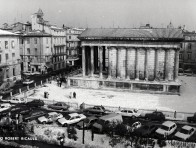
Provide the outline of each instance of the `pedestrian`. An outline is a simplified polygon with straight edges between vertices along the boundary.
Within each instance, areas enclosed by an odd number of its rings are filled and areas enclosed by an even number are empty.
[[[60,88],[62,84],[62,81],[60,81],[59,84]]]
[[[174,113],[174,118],[176,118],[176,110]]]
[[[73,98],[77,99],[76,98],[76,92],[73,92]]]

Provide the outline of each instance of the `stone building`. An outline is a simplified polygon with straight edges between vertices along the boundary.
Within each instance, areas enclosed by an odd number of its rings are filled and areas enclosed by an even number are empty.
[[[53,70],[57,70],[61,69],[66,68],[66,30],[65,30],[62,28],[49,24],[49,22],[43,19],[44,14],[40,8],[37,13],[36,13],[31,16],[32,30],[39,30],[43,32],[51,35],[52,36],[51,45],[51,49],[53,57],[52,58]]]
[[[78,64],[79,58],[80,43],[80,39],[79,41],[78,36],[86,29],[76,28],[67,28],[66,30],[67,40],[66,38],[67,44],[66,42],[67,48],[67,63],[72,66],[80,64],[79,62]]]
[[[69,77],[69,85],[74,86],[89,88],[119,89],[124,89],[132,91],[140,91],[158,93],[180,94],[180,84],[178,80],[179,54],[180,44],[183,40],[182,30],[176,29],[128,29],[117,28],[103,29],[105,28],[97,29],[92,29],[88,28],[78,37],[81,41],[82,51],[82,67],[83,71],[82,76]]]
[[[51,43],[52,37],[51,35],[38,30],[38,31],[25,32],[22,34],[20,34],[20,47],[21,65],[21,70],[23,71],[27,71],[36,72],[45,73],[49,71],[53,68],[52,65],[52,58]]]
[[[6,81],[19,80],[21,79],[20,67],[20,63],[19,46],[19,37],[18,35],[4,30],[0,30],[0,82]]]
[[[183,31],[183,34],[185,39],[182,43],[182,47],[180,51],[179,58],[179,67],[184,71],[188,70],[188,69],[195,73],[196,73],[196,34],[195,32]]]

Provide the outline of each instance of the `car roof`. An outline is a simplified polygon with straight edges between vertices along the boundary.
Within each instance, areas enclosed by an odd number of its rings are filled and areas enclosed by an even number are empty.
[[[182,129],[189,130],[193,128],[193,127],[186,125],[182,127]]]
[[[0,103],[1,107],[3,105],[10,105],[10,103],[2,103],[1,105]]]
[[[49,112],[48,115],[52,115],[59,114],[57,112]]]
[[[171,121],[165,121],[162,125],[169,127],[173,126],[175,123]]]
[[[71,117],[80,115],[77,113],[72,113],[68,115]]]

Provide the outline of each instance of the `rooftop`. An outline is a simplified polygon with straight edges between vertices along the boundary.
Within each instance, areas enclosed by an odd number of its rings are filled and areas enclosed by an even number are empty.
[[[171,121],[167,121],[162,124],[163,125],[169,127],[170,127],[175,124],[175,123]]]
[[[13,36],[17,36],[17,34],[7,31],[3,30],[0,29],[0,36],[4,36],[8,35],[11,36],[9,35]]]
[[[109,39],[128,40],[172,40],[176,39],[181,40],[185,39],[183,37],[182,31],[181,29],[171,28],[155,28],[145,29],[137,28],[139,29],[127,28],[88,28],[80,35],[79,36],[80,39],[88,40],[95,39],[93,40],[106,39],[106,40]]]
[[[182,127],[182,129],[189,130],[193,128],[193,127],[186,125]]]

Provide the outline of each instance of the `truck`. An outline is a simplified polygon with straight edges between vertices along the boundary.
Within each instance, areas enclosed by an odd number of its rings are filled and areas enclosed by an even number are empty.
[[[111,113],[113,114],[109,114],[101,117],[93,124],[92,129],[94,132],[102,133],[104,132],[103,127],[104,129],[104,125],[115,123],[122,123],[123,121],[122,116],[121,114]]]
[[[187,117],[187,121],[190,123],[196,123],[196,113],[194,113],[194,115],[190,117]]]

